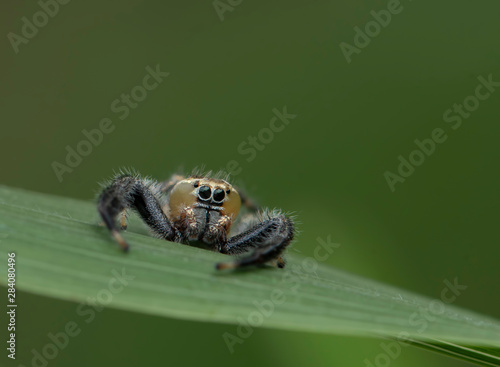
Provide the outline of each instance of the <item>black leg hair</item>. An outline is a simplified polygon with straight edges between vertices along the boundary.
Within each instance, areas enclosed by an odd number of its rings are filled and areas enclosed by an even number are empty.
[[[124,251],[128,251],[129,246],[120,234],[116,222],[118,215],[125,215],[122,213],[128,209],[132,209],[136,211],[155,234],[164,239],[169,240],[175,240],[177,232],[162,210],[162,205],[155,196],[152,191],[151,185],[146,181],[130,175],[121,175],[113,180],[111,184],[103,190],[98,200],[98,211],[107,227],[110,231],[115,239]],[[122,228],[125,221],[121,221]]]
[[[248,256],[236,261],[228,263],[217,263],[216,269],[229,269],[262,264],[270,261],[275,260],[278,267],[282,268],[286,265],[280,255],[293,239],[294,233],[294,226],[292,220],[282,215],[277,216],[264,220],[252,228],[236,236],[229,238],[226,244],[222,246],[220,252],[227,254],[240,254],[254,248],[253,252]]]

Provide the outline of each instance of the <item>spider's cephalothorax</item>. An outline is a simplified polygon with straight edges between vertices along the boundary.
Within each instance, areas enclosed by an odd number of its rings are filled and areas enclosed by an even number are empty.
[[[208,244],[216,244],[226,242],[226,235],[229,231],[232,223],[238,214],[241,204],[241,200],[237,191],[229,184],[226,181],[206,178],[190,178],[182,180],[176,184],[172,189],[169,196],[168,213],[169,218],[186,240],[198,240]]]
[[[126,213],[128,209],[134,209],[157,236],[164,239],[184,243],[195,240],[202,242],[215,251],[227,254],[239,254],[254,249],[250,255],[234,262],[217,264],[217,269],[234,268],[273,262],[279,267],[284,267],[285,263],[280,255],[293,239],[294,227],[292,220],[279,212],[259,212],[257,207],[244,195],[240,195],[236,189],[225,180],[196,175],[186,178],[176,175],[169,180],[159,184],[151,180],[140,178],[137,174],[121,174],[116,177],[102,191],[98,200],[98,210],[105,224],[125,252],[130,248],[120,234],[115,219],[120,216],[120,229],[126,229]],[[238,223],[236,232],[232,237],[228,235],[242,204],[250,212]]]

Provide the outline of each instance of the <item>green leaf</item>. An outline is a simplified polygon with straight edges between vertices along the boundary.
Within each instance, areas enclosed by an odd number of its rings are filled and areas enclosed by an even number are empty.
[[[75,302],[97,302],[110,307],[142,313],[193,320],[242,324],[248,323],[263,327],[349,335],[374,335],[397,339],[402,335],[423,346],[465,359],[490,365],[500,364],[500,359],[489,352],[469,349],[463,346],[500,348],[500,322],[490,317],[459,308],[436,299],[429,298],[328,267],[316,259],[287,255],[288,265],[284,270],[270,267],[231,272],[217,272],[213,266],[216,262],[229,260],[227,256],[198,248],[156,239],[149,236],[145,228],[136,218],[125,235],[132,247],[129,254],[121,253],[105,228],[100,226],[94,203],[36,193],[0,186],[0,268],[2,274],[6,274],[8,252],[16,252],[16,289]],[[426,310],[432,319],[423,324],[422,310]],[[6,276],[1,276],[0,284],[7,285]],[[237,327],[228,327],[228,331],[235,335]],[[312,246],[298,242],[295,246]],[[124,275],[133,279],[123,279]]]

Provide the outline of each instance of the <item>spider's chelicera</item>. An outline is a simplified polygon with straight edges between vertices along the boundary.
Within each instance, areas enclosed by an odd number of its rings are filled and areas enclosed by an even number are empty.
[[[191,241],[199,241],[208,246],[211,250],[230,255],[253,251],[247,256],[231,262],[216,264],[217,269],[237,268],[271,262],[281,268],[286,266],[281,254],[294,238],[294,225],[292,219],[276,211],[262,211],[248,198],[225,180],[217,178],[211,178],[207,175],[193,175],[186,178],[175,174],[170,180],[159,183],[149,179],[143,178],[136,174],[125,173],[117,175],[102,191],[98,200],[98,210],[105,224],[123,250],[128,252],[129,246],[119,232],[119,228],[126,229],[126,216],[129,209],[135,210],[158,238],[184,243]],[[242,204],[248,213],[236,221]],[[116,225],[119,216],[120,226]]]

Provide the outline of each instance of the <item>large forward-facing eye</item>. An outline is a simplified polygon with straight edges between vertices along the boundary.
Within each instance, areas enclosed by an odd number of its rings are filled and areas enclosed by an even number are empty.
[[[204,186],[206,185],[202,186],[201,186],[198,191],[198,195],[200,199],[205,201],[210,199],[212,195],[211,188],[208,186]]]
[[[218,203],[219,203],[223,201],[225,197],[225,191],[219,188],[220,189],[216,189],[213,194],[213,200]]]

